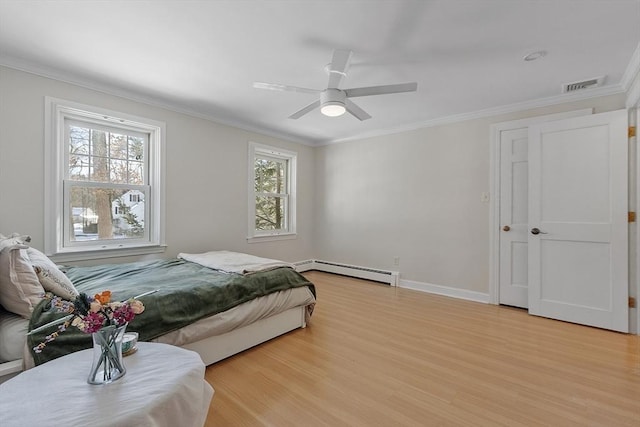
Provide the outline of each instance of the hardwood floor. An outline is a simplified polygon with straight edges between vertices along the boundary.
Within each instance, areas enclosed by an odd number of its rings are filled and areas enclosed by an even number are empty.
[[[317,286],[318,304],[307,328],[294,331],[207,368],[206,378],[216,390],[205,426],[537,426],[640,426],[640,337],[530,316],[523,310],[453,299],[320,272],[307,272],[306,276]]]

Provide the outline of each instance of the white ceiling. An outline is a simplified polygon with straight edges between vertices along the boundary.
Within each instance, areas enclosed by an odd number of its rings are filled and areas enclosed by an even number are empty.
[[[267,134],[309,144],[325,143],[420,127],[476,115],[625,91],[640,66],[640,0],[524,0],[340,1],[320,0],[116,1],[69,0],[64,1],[0,0],[0,64],[57,78]],[[287,117],[315,100],[314,95],[253,89],[252,82],[258,81],[324,89],[328,79],[324,66],[330,62],[334,48],[353,50],[352,64],[341,88],[418,82],[418,92],[360,98],[355,101],[374,118],[361,122],[349,114],[335,118],[325,117],[317,110],[295,121]],[[603,87],[562,95],[562,84],[606,75]],[[535,61],[524,62],[524,55],[542,49],[547,55]]]

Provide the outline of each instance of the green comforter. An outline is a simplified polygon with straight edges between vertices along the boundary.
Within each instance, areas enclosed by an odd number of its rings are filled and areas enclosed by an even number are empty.
[[[301,275],[290,268],[282,268],[246,275],[224,273],[179,259],[119,264],[114,264],[86,267],[64,267],[64,271],[79,291],[91,295],[106,290],[112,291],[112,300],[125,300],[148,291],[159,290],[155,293],[141,298],[146,310],[131,321],[126,330],[139,332],[139,341],[147,341],[201,319],[227,310],[252,299],[278,291],[307,285],[315,295],[314,286]],[[36,365],[79,350],[92,347],[91,336],[71,326],[46,346],[41,353],[32,352]],[[35,308],[30,321],[29,330],[33,329],[64,316],[64,314],[48,311],[45,300]],[[55,331],[56,325],[28,336],[28,343],[31,349],[44,340],[45,336]]]

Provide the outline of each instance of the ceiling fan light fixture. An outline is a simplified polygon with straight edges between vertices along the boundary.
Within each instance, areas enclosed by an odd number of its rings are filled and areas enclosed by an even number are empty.
[[[342,91],[335,88],[328,88],[321,93],[320,96],[321,107],[320,109],[322,114],[331,117],[337,117],[343,115],[346,110],[346,94]]]
[[[335,117],[343,115],[346,111],[345,104],[338,101],[328,101],[321,106],[321,113],[327,116],[331,117]]]
[[[289,91],[314,94],[320,94],[318,99],[289,116],[290,119],[298,119],[319,107],[323,115],[330,117],[338,117],[348,112],[360,121],[368,120],[372,117],[349,98],[400,93],[405,92],[413,92],[417,90],[417,82],[387,85],[383,85],[345,89],[339,89],[340,84],[346,73],[352,53],[348,50],[335,50],[330,66],[326,67],[329,74],[329,79],[327,88],[323,90],[318,90],[271,83],[254,82],[254,88],[282,91]]]

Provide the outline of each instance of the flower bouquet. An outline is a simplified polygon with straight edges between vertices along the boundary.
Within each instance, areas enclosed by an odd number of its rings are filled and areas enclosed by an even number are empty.
[[[68,301],[56,296],[51,297],[51,309],[61,312],[70,313],[69,315],[42,326],[31,331],[30,334],[51,326],[58,324],[57,330],[45,337],[44,341],[33,348],[35,353],[40,353],[45,349],[47,344],[55,339],[71,325],[84,332],[92,334],[94,349],[93,365],[88,380],[92,384],[99,384],[110,383],[123,376],[126,371],[122,359],[122,340],[127,324],[137,315],[144,311],[144,306],[139,298],[157,291],[151,291],[124,301],[111,301],[111,292],[107,290],[92,297],[84,293],[80,293],[73,301]]]

